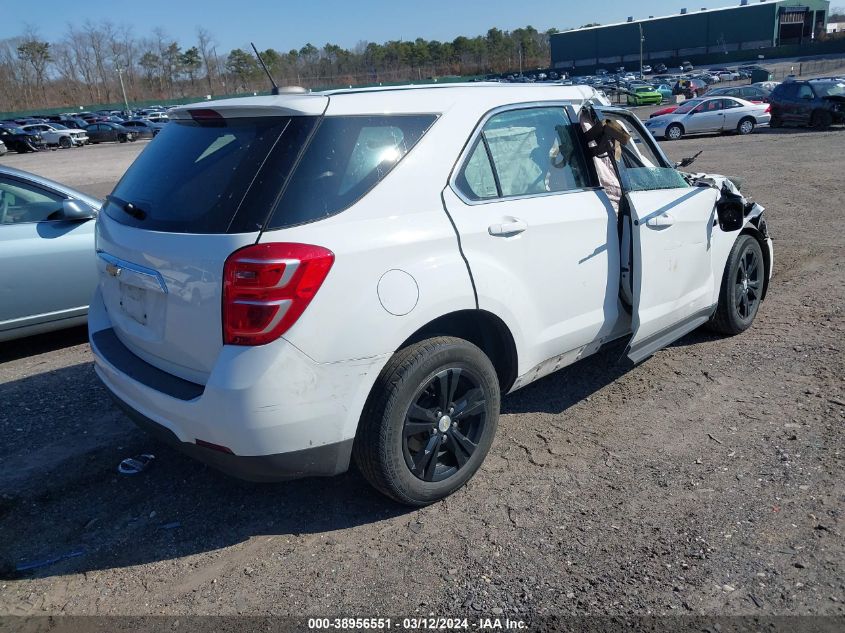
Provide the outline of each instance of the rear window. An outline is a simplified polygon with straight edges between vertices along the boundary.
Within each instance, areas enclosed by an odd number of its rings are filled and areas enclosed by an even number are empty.
[[[392,170],[422,137],[436,119],[436,114],[420,115],[336,116],[323,118],[273,213],[266,228],[279,229],[319,220],[341,212],[359,200],[389,174]]]
[[[245,117],[202,122],[176,120],[170,122],[136,160],[117,185],[102,210],[116,221],[148,230],[188,233],[233,233],[260,230],[267,218],[267,211],[274,201],[318,117]]]
[[[433,115],[401,115],[393,116],[295,117],[263,117],[231,118],[201,122],[172,120],[131,166],[104,205],[103,211],[116,221],[148,230],[188,233],[233,233],[284,228],[325,218],[348,208],[382,180],[419,140],[437,117]]]

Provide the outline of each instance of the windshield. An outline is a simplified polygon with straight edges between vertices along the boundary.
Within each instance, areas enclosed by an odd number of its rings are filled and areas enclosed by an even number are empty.
[[[813,88],[820,97],[839,96],[845,96],[845,82],[813,82]]]
[[[689,112],[702,103],[702,100],[688,100],[679,107],[673,112],[676,114],[683,114]]]

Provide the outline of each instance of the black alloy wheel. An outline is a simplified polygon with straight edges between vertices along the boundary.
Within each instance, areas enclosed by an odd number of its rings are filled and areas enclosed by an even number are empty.
[[[416,478],[429,482],[442,481],[457,473],[472,457],[483,434],[486,421],[486,398],[478,377],[470,369],[454,367],[440,371],[420,390],[406,413],[403,434],[403,453],[406,464]]]
[[[739,334],[751,326],[756,316],[764,295],[765,283],[767,273],[761,244],[754,236],[745,234],[738,237],[728,258],[720,289],[720,293],[716,311],[708,324],[709,329],[727,335]]]
[[[737,315],[742,321],[748,321],[756,314],[762,294],[762,278],[763,266],[757,250],[749,248],[741,254],[737,270],[734,289]]]

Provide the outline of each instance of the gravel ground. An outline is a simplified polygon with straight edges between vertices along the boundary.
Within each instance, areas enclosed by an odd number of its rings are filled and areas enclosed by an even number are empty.
[[[697,331],[635,368],[620,360],[622,348],[615,346],[505,398],[497,439],[481,471],[462,491],[432,507],[411,511],[373,493],[358,474],[278,485],[253,485],[230,479],[153,442],[115,410],[95,377],[83,330],[71,330],[3,345],[0,352],[0,614],[165,614],[420,615],[727,614],[732,615],[845,614],[845,543],[843,539],[845,383],[845,240],[842,225],[845,129],[826,131],[762,130],[748,137],[693,137],[663,146],[675,160],[704,149],[695,169],[740,176],[746,192],[766,206],[776,249],[776,277],[752,330],[730,339]],[[51,175],[95,194],[104,195],[141,146],[100,146],[33,156],[6,156],[2,162]],[[139,477],[119,477],[115,468],[122,458],[150,450],[158,456],[153,466]],[[16,565],[56,557],[66,558],[27,573],[15,572]]]

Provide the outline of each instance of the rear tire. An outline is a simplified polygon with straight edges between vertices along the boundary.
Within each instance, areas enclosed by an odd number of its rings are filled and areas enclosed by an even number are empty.
[[[748,329],[754,321],[762,299],[766,270],[760,243],[752,235],[741,235],[737,239],[729,255],[723,276],[717,310],[707,325],[710,330],[726,335],[736,335]]]
[[[500,406],[499,382],[491,361],[478,347],[464,340],[450,337],[436,337],[413,344],[397,352],[380,373],[363,410],[353,449],[353,457],[358,468],[371,485],[384,494],[401,503],[412,506],[425,506],[446,497],[464,485],[477,471],[487,454],[495,436]]]
[[[774,129],[780,128],[783,126],[783,122],[780,117],[775,115],[771,115],[769,126]]]
[[[684,133],[682,126],[676,123],[673,123],[668,126],[665,133],[666,139],[671,141],[678,140],[682,138]]]
[[[747,135],[752,133],[755,129],[756,125],[756,121],[750,117],[746,117],[740,121],[737,127],[737,133],[740,135]]]

